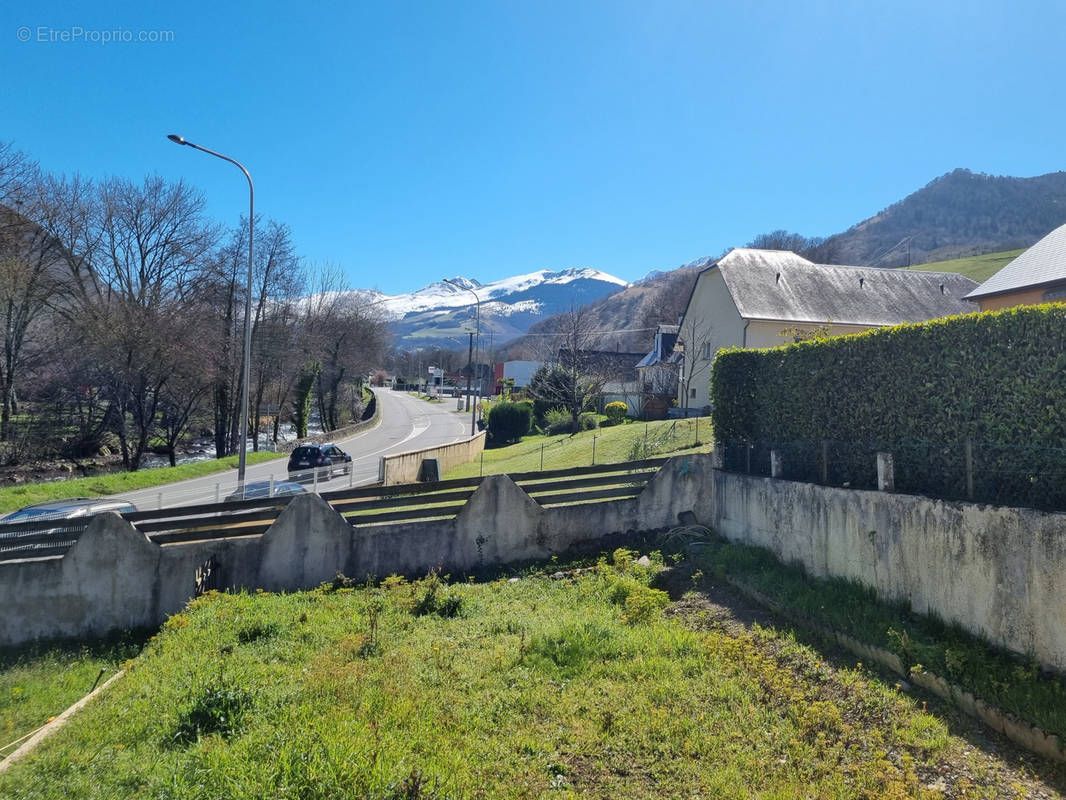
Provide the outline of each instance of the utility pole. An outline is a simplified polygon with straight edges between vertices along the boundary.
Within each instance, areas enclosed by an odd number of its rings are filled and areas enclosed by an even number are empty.
[[[472,397],[471,393],[472,389],[473,361],[473,332],[469,332],[468,360],[468,368],[466,394],[466,405],[465,409],[469,410],[472,404]],[[471,435],[473,435],[473,419],[472,422],[472,430]]]

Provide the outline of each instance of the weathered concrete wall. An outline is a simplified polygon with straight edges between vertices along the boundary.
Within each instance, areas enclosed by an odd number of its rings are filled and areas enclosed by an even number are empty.
[[[799,561],[814,575],[851,578],[876,590],[881,597],[907,601],[917,612],[932,612],[1019,653],[1033,654],[1042,664],[1066,670],[1066,530],[1066,514],[935,500],[923,497],[839,489],[803,483],[745,476],[714,470],[713,491],[715,502],[710,524],[728,538],[768,548],[785,561]]]
[[[455,574],[490,565],[547,557],[576,543],[619,531],[652,529],[675,525],[680,511],[693,511],[699,519],[710,516],[710,455],[699,454],[671,459],[634,500],[543,509],[506,476],[490,476],[481,484],[455,519],[424,523],[352,527],[316,494],[297,495],[263,536],[159,546],[115,513],[99,515],[62,559],[0,563],[0,645],[42,638],[99,634],[115,629],[157,625],[184,606],[194,593],[196,569],[213,557],[218,566],[219,588],[282,591],[312,588],[340,573],[358,578],[396,573],[417,574],[438,566]]]
[[[472,461],[477,458],[484,449],[487,433],[483,431],[469,439],[451,444],[427,448],[389,456],[383,456],[380,461],[379,480],[385,485],[391,485],[417,482],[422,461],[428,458],[437,458],[440,463],[441,474],[456,466]]]

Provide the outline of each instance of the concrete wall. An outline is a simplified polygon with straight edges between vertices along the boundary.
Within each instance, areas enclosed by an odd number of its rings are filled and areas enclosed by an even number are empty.
[[[386,485],[391,485],[418,482],[421,462],[427,458],[437,458],[440,463],[440,471],[442,475],[453,467],[470,462],[477,458],[484,449],[487,432],[483,431],[469,439],[451,444],[428,448],[382,457],[379,466],[379,481]]]
[[[313,588],[340,572],[350,577],[383,576],[393,573],[422,574],[438,565],[453,574],[507,562],[548,557],[584,540],[594,540],[610,533],[666,527],[677,523],[678,513],[688,510],[705,519],[710,516],[710,457],[703,453],[671,459],[635,499],[543,510],[506,476],[487,476],[455,519],[423,523],[352,527],[316,494],[297,495],[263,536],[159,546],[113,512],[96,517],[77,543],[62,558],[0,563],[0,646],[41,638],[99,635],[114,629],[158,625],[193,597],[196,569],[212,557],[218,565],[218,588],[283,591]]]
[[[1042,664],[1066,670],[1066,514],[934,500],[924,497],[832,488],[803,483],[744,476],[715,470],[713,479],[714,509],[709,524],[728,538],[768,548],[784,561],[800,561],[812,575],[850,578],[875,589],[880,597],[903,600],[920,613],[932,612],[1019,653],[1033,654]]]

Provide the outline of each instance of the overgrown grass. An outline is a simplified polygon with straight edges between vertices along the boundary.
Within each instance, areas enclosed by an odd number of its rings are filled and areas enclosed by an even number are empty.
[[[950,751],[962,749],[943,724],[891,688],[852,670],[829,674],[818,654],[767,629],[735,637],[720,631],[697,631],[661,615],[666,596],[651,586],[656,565],[641,569],[625,554],[557,581],[536,570],[515,581],[449,584],[436,575],[415,584],[391,577],[382,587],[354,589],[341,580],[316,591],[277,595],[208,595],[168,622],[118,683],[30,756],[0,777],[0,795],[23,798],[403,798],[919,797],[938,796],[924,789],[918,773]]]
[[[577,433],[552,436],[535,435],[524,437],[519,443],[505,447],[488,449],[484,452],[483,465],[484,474],[514,473],[541,470],[541,454],[543,446],[543,469],[548,470],[590,465],[593,457],[593,442],[595,437],[595,464],[606,464],[685,452],[709,452],[712,448],[710,418],[705,417],[674,421],[636,422]],[[479,460],[450,469],[445,475],[445,479],[478,476],[483,463]]]
[[[912,266],[910,269],[928,271],[953,272],[964,275],[979,283],[983,282],[993,275],[1006,264],[1025,251],[1020,249],[931,263]]]
[[[230,470],[237,467],[238,456],[234,455],[220,460],[216,459],[171,467],[110,474],[45,483],[26,484],[0,488],[0,513],[17,509],[35,503],[77,497],[92,497],[116,494],[165,484]],[[249,453],[245,461],[249,465],[287,457],[287,455],[270,452]]]
[[[913,613],[905,605],[880,602],[873,591],[857,583],[837,578],[824,579],[807,576],[800,566],[784,565],[766,550],[712,537],[693,554],[696,562],[706,569],[741,581],[812,622],[844,632],[864,642],[880,646],[898,654],[907,668],[924,668],[946,678],[988,702],[1061,737],[1066,735],[1066,676],[1042,672],[1037,665],[979,639],[956,625],[950,625],[933,617]]]
[[[147,636],[128,634],[90,643],[66,642],[43,646],[34,644],[19,648],[0,650],[0,748],[5,746],[46,723],[48,719],[57,715],[89,692],[99,676],[101,683],[114,674],[122,663],[138,653]],[[15,748],[6,748],[0,755],[9,755]]]

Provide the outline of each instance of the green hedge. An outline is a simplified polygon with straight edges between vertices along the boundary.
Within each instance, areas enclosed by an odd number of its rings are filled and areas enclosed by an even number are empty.
[[[720,352],[713,365],[711,387],[715,432],[725,452],[726,467],[768,475],[770,448],[784,451],[786,478],[820,480],[825,452],[830,484],[867,488],[876,485],[874,453],[884,450],[894,453],[897,490],[954,498],[967,498],[966,441],[971,442],[975,499],[988,502],[1066,509],[1066,305],[1054,304],[955,317],[759,351],[733,349]]]
[[[491,404],[487,421],[489,433],[496,445],[519,441],[521,437],[530,433],[533,423],[533,411],[532,404],[525,402],[511,402],[502,401]]]

